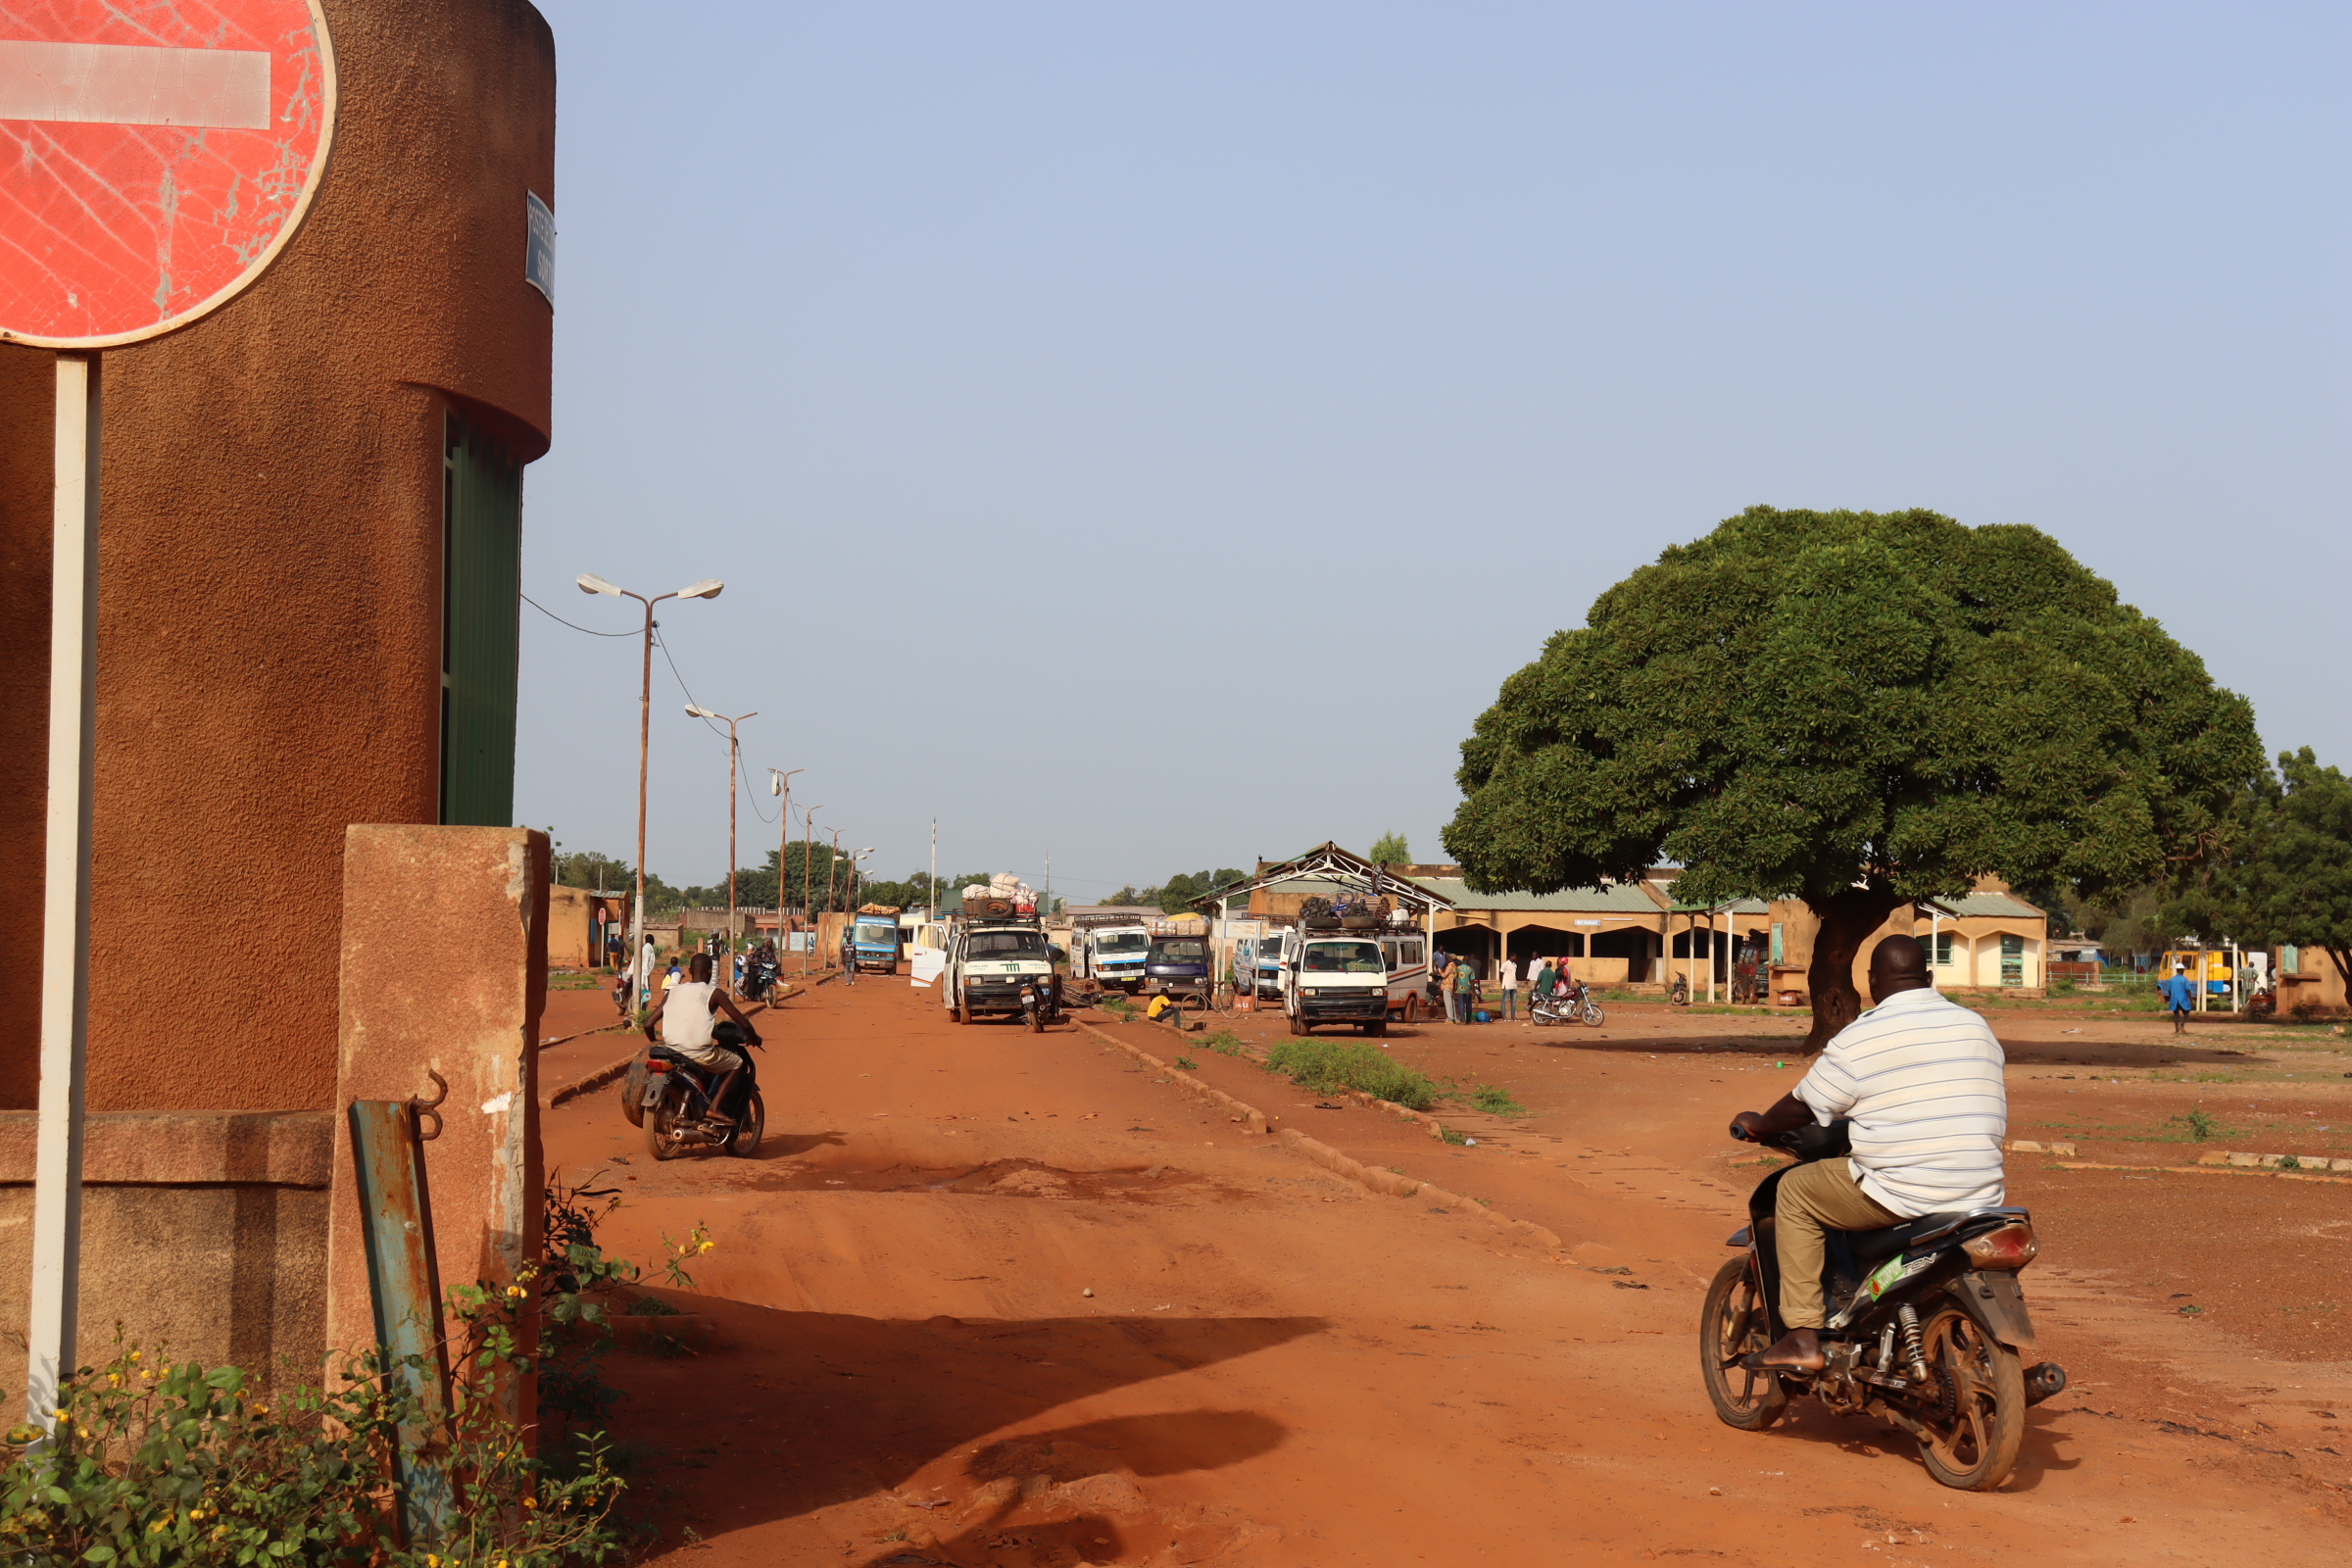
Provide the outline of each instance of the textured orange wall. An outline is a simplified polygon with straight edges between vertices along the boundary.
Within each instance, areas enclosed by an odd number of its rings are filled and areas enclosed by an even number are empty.
[[[29,1046],[39,1002],[50,612],[53,362],[49,354],[0,348],[0,1106],[32,1107],[37,1098],[36,1052]]]
[[[432,822],[438,798],[442,407],[453,402],[535,458],[548,446],[552,311],[523,278],[526,187],[554,205],[554,39],[536,10],[514,0],[326,0],[342,93],[330,165],[306,224],[270,271],[234,302],[178,333],[106,356],[89,1106],[93,1109],[326,1107],[333,1102],[343,842],[348,823]],[[0,1106],[32,1104],[38,1009],[6,1004],[37,974],[44,720],[15,688],[46,682],[48,355],[0,348],[0,566],[40,554],[38,617],[15,613],[24,578],[0,588],[0,879],[9,906],[0,1006]],[[38,495],[17,451],[26,365],[38,368]]]

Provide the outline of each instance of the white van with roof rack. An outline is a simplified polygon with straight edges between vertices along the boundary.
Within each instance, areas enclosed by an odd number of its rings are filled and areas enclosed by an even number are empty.
[[[1282,999],[1291,1034],[1306,1035],[1319,1023],[1354,1022],[1362,1035],[1385,1036],[1391,1005],[1387,956],[1379,933],[1308,926],[1284,930],[1281,952]]]

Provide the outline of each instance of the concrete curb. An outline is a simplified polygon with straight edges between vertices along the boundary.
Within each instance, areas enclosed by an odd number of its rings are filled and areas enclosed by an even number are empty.
[[[1384,1168],[1369,1167],[1313,1138],[1287,1126],[1274,1134],[1278,1142],[1328,1170],[1380,1196],[1426,1199],[1445,1207],[1476,1215],[1506,1234],[1533,1242],[1550,1250],[1561,1250],[1565,1245],[1555,1233],[1527,1221],[1512,1220],[1479,1201]],[[1081,1021],[1077,1027],[1151,1067],[1170,1073],[1170,1080],[1242,1114],[1251,1132],[1266,1132],[1268,1120],[1263,1112],[1176,1069],[1150,1053]],[[1351,1090],[1346,1094],[1359,1104],[1387,1109],[1402,1117],[1427,1123],[1435,1136],[1443,1136],[1434,1117]]]
[[[2135,1173],[2157,1173],[2267,1177],[2275,1180],[2312,1182],[2324,1184],[2352,1185],[2352,1176],[2325,1175],[2302,1171],[2230,1165],[2158,1166],[2068,1160],[2059,1160],[2058,1168],[2073,1170],[2112,1170]]]
[[[620,1079],[638,1058],[639,1053],[633,1049],[628,1054],[552,1091],[544,1101],[545,1107],[552,1109]]]
[[[1072,1020],[1082,1030],[1107,1045],[1124,1052],[1151,1068],[1168,1073],[1171,1081],[1236,1113],[1236,1119],[1244,1122],[1247,1133],[1264,1135],[1268,1130],[1268,1119],[1263,1112],[1172,1067],[1161,1058],[1080,1020]]]

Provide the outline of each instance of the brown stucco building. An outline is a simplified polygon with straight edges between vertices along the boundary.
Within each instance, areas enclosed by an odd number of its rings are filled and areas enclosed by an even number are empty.
[[[319,1349],[330,1129],[338,1095],[338,983],[350,824],[511,823],[521,467],[549,448],[552,304],[524,278],[527,195],[554,205],[555,57],[551,29],[523,0],[324,0],[341,90],[331,158],[306,221],[271,269],[238,298],[169,336],[105,354],[88,1104],[92,1115],[84,1224],[109,1256],[84,1277],[84,1349],[119,1316],[191,1354],[265,1363]],[[52,355],[0,345],[0,1206],[7,1217],[27,1213],[35,1097],[48,677]],[[21,1329],[25,1283],[23,1224],[1,1229],[0,1330]],[[190,908],[192,885],[272,914],[261,928]]]

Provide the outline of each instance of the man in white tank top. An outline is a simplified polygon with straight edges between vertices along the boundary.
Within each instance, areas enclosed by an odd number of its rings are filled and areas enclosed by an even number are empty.
[[[732,999],[711,984],[713,963],[710,955],[697,953],[690,961],[686,977],[665,991],[648,1015],[643,1032],[652,1042],[660,1025],[662,1043],[695,1064],[720,1074],[710,1095],[710,1120],[724,1124],[734,1120],[719,1109],[725,1102],[735,1077],[746,1063],[740,1054],[714,1043],[715,1014],[721,1011],[744,1029],[748,1037],[756,1039],[758,1034]]]

